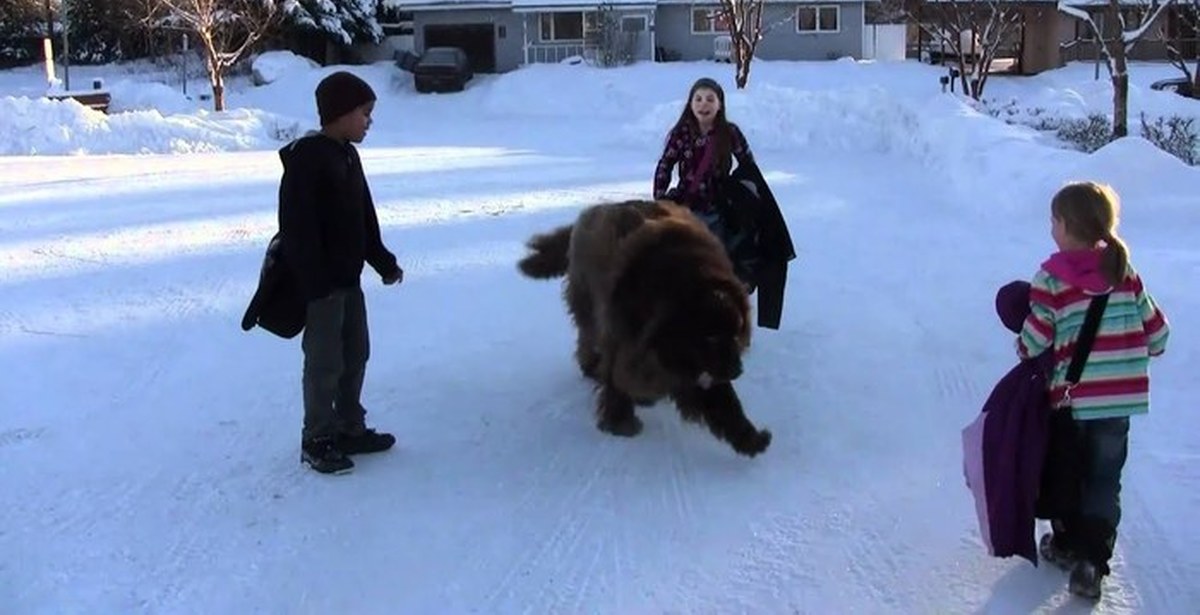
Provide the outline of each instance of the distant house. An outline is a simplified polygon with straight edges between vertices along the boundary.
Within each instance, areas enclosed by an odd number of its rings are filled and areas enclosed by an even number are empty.
[[[395,23],[406,22],[411,33],[411,48],[418,52],[429,47],[449,45],[465,49],[478,72],[506,72],[527,64],[560,62],[574,57],[591,58],[596,52],[595,35],[605,14],[614,20],[628,56],[635,61],[701,60],[722,58],[728,54],[727,28],[715,14],[721,5],[715,0],[381,0]],[[771,60],[823,60],[846,56],[863,57],[865,5],[879,0],[826,0],[807,2],[769,0],[763,23],[771,28],[757,48],[756,57]]]

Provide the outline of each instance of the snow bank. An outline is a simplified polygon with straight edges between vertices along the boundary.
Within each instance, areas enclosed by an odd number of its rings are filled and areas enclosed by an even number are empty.
[[[1186,202],[1188,208],[1195,212],[1195,199],[1190,190],[1179,192],[1164,190],[1164,186],[1186,187],[1200,185],[1200,168],[1191,167],[1172,155],[1160,149],[1147,139],[1137,136],[1128,136],[1108,144],[1090,155],[1084,156],[1075,164],[1060,170],[1056,179],[1066,181],[1075,179],[1100,181],[1112,185],[1125,200],[1146,198],[1156,202],[1179,201]]]
[[[252,81],[256,87],[273,83],[286,74],[310,71],[319,67],[317,63],[308,58],[301,56],[289,51],[268,51],[257,56],[252,63]]]
[[[631,110],[645,108],[648,102],[661,102],[664,97],[664,83],[671,79],[656,79],[641,66],[602,69],[583,64],[535,64],[501,75],[495,79],[476,79],[468,86],[467,95],[479,98],[477,108],[489,116],[528,118],[562,118],[566,117],[628,119]],[[677,97],[682,96],[677,88],[673,93]],[[686,94],[686,84],[681,91]]]
[[[136,81],[128,79],[121,79],[108,86],[111,97],[109,113],[145,110],[154,110],[165,115],[195,112],[201,104],[188,98],[178,87],[174,87],[158,82]]]
[[[813,91],[764,84],[752,90],[726,92],[727,116],[741,128],[754,150],[794,149],[798,148],[836,150],[842,152],[862,151],[924,155],[928,147],[919,137],[919,117],[910,106],[876,87]],[[657,105],[652,110],[624,126],[616,138],[642,145],[661,144],[667,132],[677,120],[683,108],[682,100]]]
[[[219,113],[200,111],[190,114],[162,115],[158,110],[130,111],[107,115],[90,109],[72,100],[56,101],[47,99],[0,97],[0,155],[32,155],[126,153],[179,153],[261,149],[291,138],[302,129],[297,121],[257,110],[239,109]]]

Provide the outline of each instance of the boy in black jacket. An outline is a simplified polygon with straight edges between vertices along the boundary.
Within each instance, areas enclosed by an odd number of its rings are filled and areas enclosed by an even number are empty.
[[[392,253],[383,245],[375,209],[354,143],[361,143],[369,129],[376,96],[368,84],[348,72],[337,72],[323,79],[316,89],[315,96],[322,129],[299,138],[279,151],[284,169],[279,192],[279,221],[284,256],[308,303],[302,342],[304,355],[303,378],[304,419],[301,460],[322,474],[350,472],[354,464],[347,455],[382,451],[393,447],[395,437],[367,428],[360,398],[369,352],[367,317],[360,276],[366,262],[381,275],[384,285],[400,283],[404,274]]]

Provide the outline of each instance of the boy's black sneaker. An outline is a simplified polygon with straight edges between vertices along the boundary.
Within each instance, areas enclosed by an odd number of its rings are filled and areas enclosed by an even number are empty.
[[[320,438],[302,442],[302,448],[301,461],[308,464],[315,471],[326,474],[342,474],[350,472],[354,466],[353,461],[347,457],[345,452],[339,449],[333,438]]]
[[[359,434],[338,434],[336,441],[336,447],[342,452],[347,455],[373,453],[385,451],[393,447],[397,439],[391,434],[378,432],[373,429],[366,429]]]

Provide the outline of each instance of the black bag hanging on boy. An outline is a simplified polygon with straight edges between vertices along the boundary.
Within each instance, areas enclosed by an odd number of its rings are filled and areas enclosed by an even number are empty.
[[[1094,296],[1090,303],[1066,375],[1067,391],[1064,403],[1051,411],[1047,424],[1048,440],[1035,512],[1037,518],[1047,520],[1060,520],[1078,515],[1082,497],[1082,482],[1086,472],[1084,443],[1070,407],[1070,390],[1078,383],[1096,337],[1109,294]]]
[[[246,309],[241,324],[242,331],[248,331],[257,326],[273,334],[286,339],[293,338],[303,331],[306,323],[307,304],[295,279],[283,261],[281,234],[277,233],[270,241],[261,266],[258,286]]]

